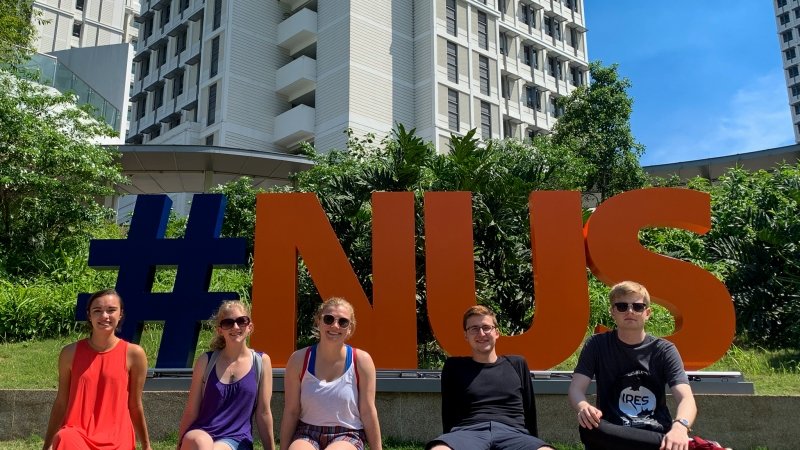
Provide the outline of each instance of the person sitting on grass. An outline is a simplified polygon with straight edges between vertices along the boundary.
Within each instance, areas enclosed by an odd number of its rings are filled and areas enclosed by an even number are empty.
[[[62,349],[58,362],[58,391],[51,411],[43,446],[43,450],[135,450],[135,436],[138,436],[142,450],[151,450],[142,402],[142,392],[147,372],[148,363],[144,350],[139,346],[122,340],[116,335],[124,315],[123,301],[118,293],[111,288],[97,292],[90,296],[87,306],[87,316],[91,335],[87,338],[70,344]]]
[[[485,306],[472,306],[463,315],[464,336],[471,348],[472,355],[468,357],[450,357],[446,360],[441,376],[443,434],[428,443],[426,450],[491,450],[554,449],[538,438],[535,403],[532,381],[526,360],[522,356],[511,355],[497,356],[496,343],[500,337],[495,314]]]
[[[629,280],[613,286],[610,293],[610,311],[617,329],[590,337],[582,349],[569,389],[569,401],[576,412],[581,440],[587,450],[646,450],[650,449],[685,450],[691,448],[723,448],[712,441],[709,447],[701,447],[688,436],[697,413],[696,405],[681,358],[675,346],[669,341],[646,334],[644,327],[651,314],[649,293],[643,285]],[[597,388],[597,406],[591,405],[586,398],[586,391],[594,376]],[[675,419],[671,416],[666,404],[665,386],[668,386],[677,404]]]

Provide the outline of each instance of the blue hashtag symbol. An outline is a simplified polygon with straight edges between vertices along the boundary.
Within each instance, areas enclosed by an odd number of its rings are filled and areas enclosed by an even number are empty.
[[[191,367],[201,327],[201,322],[208,319],[222,300],[238,299],[238,294],[231,292],[209,292],[213,267],[239,267],[247,263],[246,242],[243,238],[219,238],[226,200],[221,194],[194,195],[184,239],[168,239],[164,237],[172,202],[166,195],[138,195],[127,239],[94,240],[90,243],[89,266],[101,269],[118,269],[116,289],[125,301],[121,337],[132,342],[139,342],[145,322],[162,322],[164,327],[156,364],[156,368],[174,368]],[[152,293],[156,268],[177,268],[173,292]],[[75,319],[85,321],[87,302],[90,294],[79,294]]]

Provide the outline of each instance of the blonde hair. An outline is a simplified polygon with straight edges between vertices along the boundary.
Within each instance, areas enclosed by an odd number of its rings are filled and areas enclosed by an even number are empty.
[[[611,303],[620,298],[632,294],[637,294],[641,295],[646,305],[650,307],[650,295],[647,289],[642,284],[632,281],[623,281],[613,286],[609,294],[609,299]]]
[[[215,328],[219,326],[220,322],[224,317],[227,312],[233,309],[240,309],[245,315],[250,316],[251,312],[247,304],[239,300],[226,300],[221,303],[219,307],[212,316],[209,321],[211,322]],[[210,344],[210,350],[220,350],[224,349],[226,344],[224,336],[216,333]]]
[[[491,317],[494,326],[497,327],[498,325],[495,313],[487,307],[482,305],[474,305],[466,310],[463,316],[463,320],[462,325],[464,330],[466,331],[468,319],[473,316],[487,316]]]
[[[322,319],[323,311],[329,308],[336,307],[343,307],[349,311],[350,315],[349,333],[348,337],[354,334],[356,326],[356,317],[352,304],[343,298],[339,297],[331,297],[323,302],[318,306],[314,316],[314,325],[312,329],[312,335],[319,340],[320,335],[319,324]]]

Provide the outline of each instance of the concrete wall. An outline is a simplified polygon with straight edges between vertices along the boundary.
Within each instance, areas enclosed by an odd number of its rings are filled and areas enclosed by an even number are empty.
[[[751,449],[759,446],[774,450],[799,448],[800,432],[794,412],[800,410],[800,397],[771,396],[698,395],[697,400],[700,413],[694,429],[701,436],[717,440],[738,450]],[[438,435],[441,430],[439,393],[380,392],[376,401],[383,436],[409,441],[423,442]],[[45,390],[0,390],[0,441],[26,438],[33,434],[42,435],[45,431],[55,391]],[[539,427],[543,439],[554,442],[578,442],[575,416],[564,395],[537,395],[537,407]],[[161,439],[176,431],[186,397],[186,391],[144,392],[145,410],[152,439]],[[275,419],[275,430],[279,429],[283,397],[281,391],[273,395],[272,408]]]

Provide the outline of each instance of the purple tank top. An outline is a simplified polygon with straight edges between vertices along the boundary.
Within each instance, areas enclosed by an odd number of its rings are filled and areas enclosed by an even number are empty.
[[[206,431],[214,440],[229,438],[239,441],[245,441],[252,444],[252,434],[251,419],[257,395],[257,384],[255,366],[244,377],[237,381],[229,384],[222,383],[218,378],[215,368],[211,370],[206,385],[198,416],[188,430],[199,429]]]

